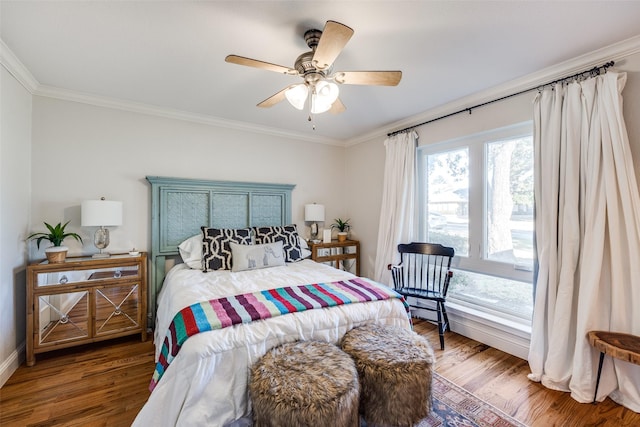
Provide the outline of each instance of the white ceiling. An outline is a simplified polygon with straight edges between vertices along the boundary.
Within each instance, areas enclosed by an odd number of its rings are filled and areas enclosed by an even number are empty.
[[[394,123],[447,103],[640,34],[640,1],[239,1],[110,1],[0,0],[0,37],[43,88],[54,88],[100,97],[144,104],[245,126],[272,129],[308,138],[344,141],[381,129],[390,130]],[[401,70],[404,76],[398,87],[341,86],[341,99],[348,110],[338,116],[327,113],[315,116],[316,131],[312,129],[305,112],[293,109],[286,101],[266,110],[255,105],[300,78],[227,63],[223,58],[231,53],[291,67],[298,55],[308,50],[301,34],[309,28],[321,29],[329,18],[354,28],[355,34],[335,63],[335,70]]]

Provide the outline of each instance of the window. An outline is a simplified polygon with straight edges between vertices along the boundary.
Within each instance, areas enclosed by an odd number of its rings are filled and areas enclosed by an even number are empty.
[[[519,125],[419,148],[419,168],[422,199],[420,217],[420,236],[422,240],[454,247],[456,252],[455,271],[449,290],[449,299],[528,320],[531,316],[533,303],[532,276],[534,258],[533,231],[533,143],[531,122]]]

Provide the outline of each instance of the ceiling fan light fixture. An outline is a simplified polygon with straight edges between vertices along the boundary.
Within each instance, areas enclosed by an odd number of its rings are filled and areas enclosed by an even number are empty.
[[[306,83],[294,85],[285,91],[285,97],[293,107],[299,110],[303,110],[305,105],[309,90]]]
[[[338,97],[339,93],[339,88],[335,83],[322,80],[316,84],[311,96],[311,107],[310,112],[313,114],[319,114],[329,110]]]
[[[312,95],[311,107],[310,112],[313,114],[319,114],[323,113],[327,111],[331,108],[331,104],[325,103],[322,99],[315,95]]]
[[[316,96],[321,98],[323,103],[333,104],[339,95],[339,90],[338,86],[334,83],[323,80],[317,83],[316,88]]]

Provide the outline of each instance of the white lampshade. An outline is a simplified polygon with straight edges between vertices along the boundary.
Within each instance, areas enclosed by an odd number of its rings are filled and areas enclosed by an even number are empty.
[[[303,83],[304,84],[298,84],[291,87],[285,91],[285,96],[292,106],[299,110],[303,110],[308,94],[308,89],[307,85]]]
[[[339,88],[335,83],[324,81],[318,82],[312,95],[312,100],[311,113],[318,114],[328,111],[339,96]]]
[[[82,201],[81,208],[81,226],[118,226],[122,225],[122,201],[93,200]]]
[[[313,114],[319,114],[329,110],[338,97],[339,93],[338,85],[332,82],[322,80],[313,85],[312,83],[310,88],[308,84],[304,83],[293,85],[285,91],[285,96],[292,106],[299,110],[303,110],[311,89],[311,101],[310,112]]]
[[[324,205],[317,204],[309,204],[305,205],[305,221],[323,222],[325,218],[325,209]]]

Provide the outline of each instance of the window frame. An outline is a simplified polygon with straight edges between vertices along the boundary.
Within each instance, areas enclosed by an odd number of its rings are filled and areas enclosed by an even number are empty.
[[[431,144],[422,145],[417,148],[418,181],[417,185],[418,197],[418,235],[421,240],[426,241],[427,233],[428,203],[428,193],[426,173],[427,159],[429,155],[467,148],[469,157],[469,167],[468,208],[469,227],[468,232],[469,252],[468,256],[455,255],[453,263],[456,269],[528,283],[533,283],[533,269],[520,265],[485,259],[487,235],[487,156],[486,143],[520,138],[533,135],[533,121],[527,121],[520,123]]]

